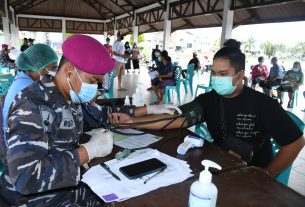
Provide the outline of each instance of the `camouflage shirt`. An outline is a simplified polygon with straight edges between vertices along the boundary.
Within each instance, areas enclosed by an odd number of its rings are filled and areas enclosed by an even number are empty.
[[[28,204],[41,199],[41,203],[52,199],[52,192],[69,187],[77,186],[80,180],[80,163],[78,154],[76,151],[83,127],[83,120],[81,108],[70,103],[63,97],[51,79],[46,78],[41,81],[37,81],[17,94],[11,106],[8,121],[8,126],[6,134],[8,147],[7,150],[5,171],[0,179],[0,195],[12,205],[17,205]]]

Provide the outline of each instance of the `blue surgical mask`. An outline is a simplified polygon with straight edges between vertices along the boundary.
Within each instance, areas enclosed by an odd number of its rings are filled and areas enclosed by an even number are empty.
[[[293,68],[291,69],[295,72],[298,72],[299,70],[299,68]]]
[[[96,96],[97,92],[98,85],[96,84],[92,84],[84,83],[81,79],[77,71],[78,70],[75,70],[79,78],[82,83],[81,88],[79,93],[76,93],[72,88],[73,86],[69,77],[67,78],[69,83],[71,101],[75,104],[85,103],[89,102]]]
[[[232,83],[234,77],[230,76],[221,77],[213,76],[212,75],[211,82],[212,87],[218,94],[223,96],[232,94],[236,89],[236,84],[234,87]]]

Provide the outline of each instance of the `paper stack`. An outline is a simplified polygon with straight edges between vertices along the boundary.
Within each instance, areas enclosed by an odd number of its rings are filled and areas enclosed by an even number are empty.
[[[143,150],[139,150],[133,153],[125,159],[120,161],[114,159],[107,162],[106,163],[110,168],[112,172],[120,177],[121,181],[117,180],[110,175],[106,170],[99,165],[95,166],[90,169],[83,175],[82,182],[86,183],[96,194],[106,202],[119,201],[125,200],[136,196],[141,195],[161,187],[168,186],[177,183],[181,182],[192,176],[192,172],[189,166],[186,161],[180,160],[167,155],[156,150],[150,149],[145,149]],[[149,183],[144,184],[144,181],[150,177],[156,173],[150,174],[141,178],[130,180],[122,174],[119,170],[120,167],[135,163],[146,160],[150,159],[152,158],[156,158],[165,163],[167,167],[165,171],[159,174],[148,182]]]
[[[116,130],[127,134],[131,134],[129,135],[124,135],[116,133],[113,133],[113,136],[114,144],[122,148],[134,149],[138,148],[147,147],[147,146],[156,142],[163,138],[161,137],[147,133],[140,136],[136,134],[144,133],[143,132],[138,130],[132,129],[118,129]],[[85,133],[91,136],[97,131],[101,129],[101,128],[97,129],[94,129]],[[131,135],[134,134],[136,135]]]

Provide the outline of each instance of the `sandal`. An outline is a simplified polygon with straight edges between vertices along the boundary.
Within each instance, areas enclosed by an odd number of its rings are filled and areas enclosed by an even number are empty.
[[[120,88],[120,89],[117,90],[119,91],[126,91],[128,90],[124,88]]]

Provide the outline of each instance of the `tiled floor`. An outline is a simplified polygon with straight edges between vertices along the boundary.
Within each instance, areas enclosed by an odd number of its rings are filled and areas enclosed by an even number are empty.
[[[133,93],[135,93],[136,87],[140,87],[144,97],[145,103],[148,104],[155,101],[155,97],[151,94],[153,93],[146,90],[150,85],[150,79],[147,73],[147,70],[145,66],[141,66],[141,74],[131,72],[124,75],[123,80],[123,87],[129,90],[123,92],[119,92],[116,90],[117,86],[116,78],[114,85],[114,97],[124,97],[127,95],[132,96]],[[305,196],[305,148],[303,148],[299,155],[293,164],[293,165],[289,180],[289,187],[300,193]],[[305,88],[305,87],[301,87],[299,91],[300,91],[298,99],[298,105],[291,111],[295,114],[302,120],[305,122],[305,113],[300,110],[305,108],[305,100],[302,94]],[[194,93],[198,83],[206,83],[209,79],[208,75],[205,73],[202,75],[196,74],[194,77],[194,84],[193,82],[194,89]],[[181,87],[181,104],[186,103],[192,100],[193,98],[189,93],[185,95],[184,89],[182,84]],[[287,95],[286,95],[283,106],[286,107],[288,99]],[[175,94],[172,102],[177,105],[177,100]]]

